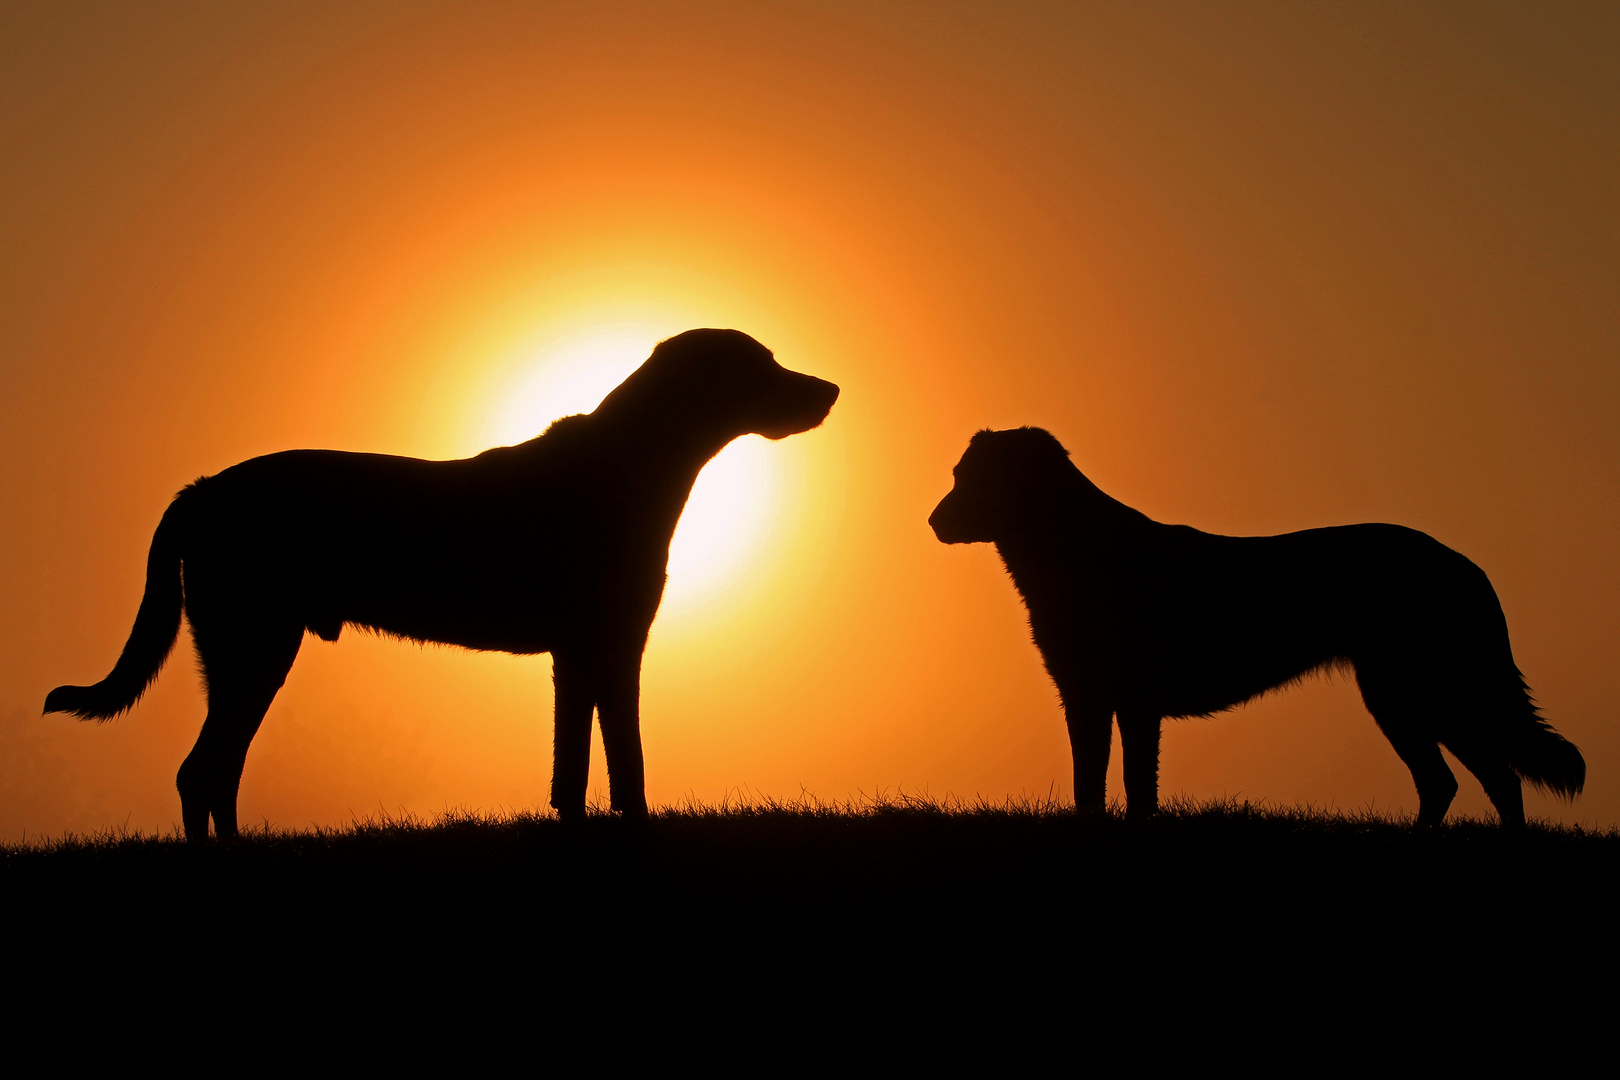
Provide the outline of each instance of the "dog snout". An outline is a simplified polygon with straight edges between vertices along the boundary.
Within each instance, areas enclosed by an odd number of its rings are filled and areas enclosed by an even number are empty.
[[[808,380],[802,393],[817,415],[816,424],[826,418],[840,393],[840,387],[833,383],[811,376],[799,374],[801,378]]]
[[[818,397],[817,406],[818,417],[814,423],[818,424],[825,420],[839,396],[840,392],[839,386],[828,381],[817,379],[815,388]]]
[[[789,378],[783,388],[774,422],[760,427],[759,433],[771,439],[778,439],[812,429],[824,421],[840,393],[840,388],[835,384],[800,372],[784,372]]]
[[[951,544],[962,542],[959,532],[954,526],[952,508],[954,490],[941,500],[929,517],[928,523],[941,543]]]

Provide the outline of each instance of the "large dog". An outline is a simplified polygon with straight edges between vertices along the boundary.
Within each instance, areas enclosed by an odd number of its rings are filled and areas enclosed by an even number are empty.
[[[1572,799],[1584,785],[1585,763],[1578,750],[1541,719],[1511,654],[1505,618],[1488,577],[1471,561],[1421,532],[1388,524],[1351,525],[1263,537],[1229,537],[1159,523],[1107,496],[1077,469],[1060,443],[1043,429],[978,432],[954,470],[955,485],[929,518],[942,543],[994,542],[1027,608],[1033,635],[1064,705],[1074,759],[1076,804],[1083,813],[1103,810],[1112,718],[1117,717],[1123,750],[1128,817],[1156,811],[1160,721],[1166,717],[1208,716],[1337,664],[1353,668],[1364,702],[1413,776],[1420,798],[1419,824],[1440,823],[1458,788],[1439,748],[1443,744],[1479,779],[1505,826],[1524,824],[1521,779]]]
[[[439,461],[304,449],[255,458],[188,486],[174,499],[155,532],[148,559],[146,588],[129,641],[112,672],[96,686],[61,686],[49,694],[44,709],[104,720],[128,710],[155,679],[176,638],[183,609],[189,620],[207,687],[208,717],[177,778],[186,837],[205,838],[210,816],[219,837],[236,833],[236,796],[248,746],[296,656],[306,630],[334,642],[346,623],[409,639],[522,654],[553,653],[555,689],[555,757],[551,803],[566,820],[584,815],[592,714],[599,713],[614,810],[637,817],[647,813],[638,715],[641,655],[663,591],[670,540],[699,470],[732,439],[753,432],[776,440],[819,426],[839,394],[833,383],[781,368],[767,348],[737,330],[700,329],[668,339],[592,413],[558,419],[541,437],[463,460]]]

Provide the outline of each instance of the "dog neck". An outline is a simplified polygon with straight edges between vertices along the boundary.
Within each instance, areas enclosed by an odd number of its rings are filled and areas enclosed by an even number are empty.
[[[1109,497],[1076,472],[1079,482],[1072,486],[1067,496],[1030,509],[1029,513],[994,540],[997,551],[1020,593],[1025,597],[1061,595],[1077,583],[1073,579],[1078,556],[1103,555],[1110,565],[1123,549],[1128,550],[1141,543],[1156,524],[1145,515]]]
[[[592,453],[597,458],[600,480],[620,490],[623,505],[640,508],[657,532],[671,537],[701,469],[735,437],[735,433],[715,433],[652,419],[640,425],[626,425],[622,416],[608,416],[606,424],[595,425]]]
[[[1073,551],[1080,539],[1076,536],[1049,534],[1020,534],[995,540],[996,550],[1019,592],[1026,598],[1051,593],[1050,587],[1043,589],[1042,584],[1057,575],[1061,576],[1073,557]]]

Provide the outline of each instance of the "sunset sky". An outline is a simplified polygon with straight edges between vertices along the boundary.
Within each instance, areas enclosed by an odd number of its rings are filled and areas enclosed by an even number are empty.
[[[1499,591],[1519,663],[1550,720],[1587,755],[1588,793],[1573,806],[1529,793],[1531,815],[1610,826],[1620,820],[1620,15],[1613,4],[386,3],[15,5],[0,12],[0,841],[110,828],[169,831],[180,819],[173,779],[205,712],[186,637],[137,709],[104,726],[39,712],[50,688],[104,677],[133,624],[153,527],[180,486],[251,456],[301,446],[451,458],[535,436],[557,415],[589,409],[662,338],[695,326],[736,327],[766,343],[785,366],[837,382],[843,393],[824,427],[777,443],[744,438],[706,469],[676,539],[669,590],[644,659],[643,730],[651,802],[814,796],[1073,797],[1063,714],[993,548],[941,546],[925,523],[975,429],[1046,426],[1102,489],[1158,519],[1236,535],[1385,520],[1422,529],[1480,564]],[[544,808],[550,773],[550,661],[395,642],[349,630],[335,646],[309,637],[249,756],[239,804],[243,826],[339,825],[366,814]],[[1413,784],[1346,679],[1318,679],[1221,717],[1165,725],[1163,792],[1415,812]],[[1489,815],[1479,784],[1460,768],[1456,813]],[[607,792],[599,747],[590,788]]]

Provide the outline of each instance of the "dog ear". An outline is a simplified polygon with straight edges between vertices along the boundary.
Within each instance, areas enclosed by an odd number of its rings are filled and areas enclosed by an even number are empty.
[[[1015,430],[1033,458],[1045,458],[1054,462],[1067,461],[1071,456],[1068,450],[1048,431],[1039,427],[1025,426]]]

